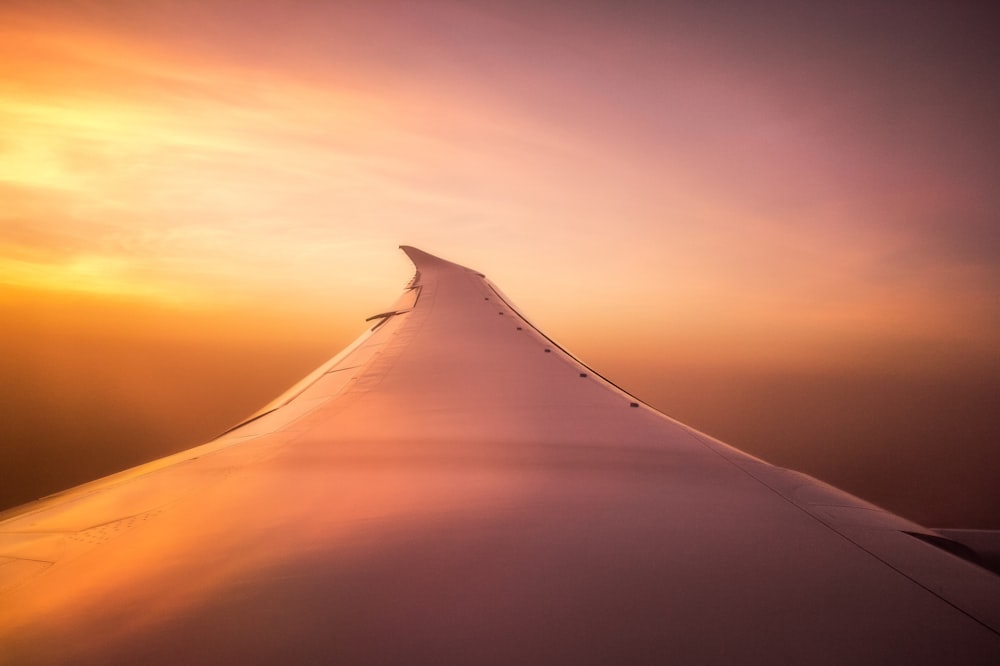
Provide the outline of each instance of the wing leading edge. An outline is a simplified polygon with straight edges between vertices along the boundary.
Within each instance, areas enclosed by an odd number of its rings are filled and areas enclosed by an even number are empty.
[[[571,661],[889,663],[996,663],[1000,657],[1000,583],[997,576],[938,546],[942,536],[798,473],[769,465],[663,416],[596,374],[533,327],[483,274],[404,246],[418,271],[397,302],[371,318],[371,327],[357,342],[249,419],[208,444],[56,495],[7,514],[0,524],[0,663],[184,663],[244,659],[250,661]]]

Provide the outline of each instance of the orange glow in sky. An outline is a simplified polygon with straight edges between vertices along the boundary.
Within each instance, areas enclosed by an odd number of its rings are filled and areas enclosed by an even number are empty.
[[[580,356],[659,407],[746,449],[755,435],[712,428],[711,404],[739,412],[745,399],[724,391],[750,376],[899,378],[898,392],[918,382],[943,395],[959,385],[981,397],[993,389],[1000,348],[996,165],[998,156],[996,46],[970,8],[798,9],[777,1],[759,12],[700,8],[700,3],[585,3],[576,9],[487,2],[256,2],[4,3],[0,12],[0,296],[14,322],[4,330],[12,411],[57,411],[101,369],[131,397],[159,379],[134,371],[145,349],[173,369],[192,357],[200,365],[189,374],[204,386],[210,373],[261,362],[268,380],[244,400],[262,402],[349,340],[369,314],[393,299],[412,271],[395,247],[403,242],[484,271],[540,326]],[[995,442],[1000,424],[986,416],[969,437]],[[694,395],[683,390],[706,376],[718,379]],[[226,356],[244,348],[253,361]],[[28,376],[37,389],[16,390]],[[10,437],[34,437],[27,426]]]

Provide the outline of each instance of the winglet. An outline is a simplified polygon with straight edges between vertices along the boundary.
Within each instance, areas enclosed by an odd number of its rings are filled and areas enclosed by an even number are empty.
[[[408,245],[399,245],[400,249],[403,250],[419,272],[426,269],[444,268],[445,267],[455,268],[475,273],[483,277],[485,277],[482,273],[456,263],[451,262]]]
[[[444,262],[442,259],[414,247],[406,245],[399,245],[400,249],[404,252],[413,263],[418,270],[422,268],[426,267],[435,263]]]

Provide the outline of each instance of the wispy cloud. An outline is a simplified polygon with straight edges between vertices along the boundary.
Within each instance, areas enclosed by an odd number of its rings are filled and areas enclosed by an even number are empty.
[[[980,330],[1000,278],[992,224],[997,202],[989,177],[963,164],[983,165],[983,151],[965,137],[971,130],[987,143],[998,141],[990,128],[949,126],[949,114],[969,119],[984,93],[945,102],[921,89],[921,82],[954,88],[932,67],[926,80],[876,43],[838,42],[803,17],[783,16],[802,28],[786,39],[760,18],[739,23],[688,8],[609,13],[595,5],[572,17],[542,9],[514,12],[489,3],[435,4],[416,10],[394,5],[277,6],[247,2],[246,21],[231,22],[229,4],[146,4],[117,12],[59,5],[7,9],[0,73],[0,182],[5,190],[0,278],[99,290],[116,281],[160,294],[187,283],[209,298],[244,290],[305,293],[370,272],[379,246],[414,241],[479,260],[523,256],[523,281],[546,311],[562,298],[560,291],[533,288],[554,266],[572,276],[580,262],[601,262],[609,292],[632,295],[621,306],[633,313],[651,299],[667,299],[690,323],[723,302],[726,320],[758,318],[814,334],[818,322],[829,330],[941,331],[943,321]],[[867,57],[883,63],[869,75],[855,65]]]

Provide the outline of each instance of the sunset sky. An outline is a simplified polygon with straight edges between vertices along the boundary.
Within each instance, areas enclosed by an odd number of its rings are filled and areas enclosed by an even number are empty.
[[[592,2],[38,1],[0,3],[0,300],[4,353],[0,363],[0,508],[206,440],[267,401],[361,333],[364,317],[391,303],[413,271],[397,245],[406,243],[485,272],[539,326],[591,365],[659,409],[766,460],[800,469],[924,523],[1000,528],[1000,392],[1000,47],[990,13],[972,3]]]

